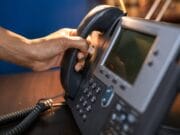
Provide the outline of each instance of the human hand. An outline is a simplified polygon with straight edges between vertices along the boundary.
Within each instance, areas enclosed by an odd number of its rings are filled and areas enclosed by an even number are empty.
[[[24,66],[32,69],[35,71],[43,71],[51,68],[54,67],[60,66],[61,61],[64,53],[68,48],[77,48],[81,50],[80,54],[81,54],[84,58],[87,51],[88,47],[86,40],[81,38],[81,37],[76,36],[76,30],[72,29],[60,29],[60,30],[49,35],[45,37],[36,39],[28,39],[22,36],[10,31],[0,27],[0,59],[14,63],[18,65]],[[82,62],[84,60],[81,60],[81,64]],[[80,60],[79,58],[78,61]]]
[[[1,60],[5,60],[16,64],[30,68],[36,71],[43,71],[60,65],[64,52],[69,48],[76,48],[80,49],[80,51],[77,56],[78,62],[75,66],[75,70],[78,71],[82,69],[85,63],[85,59],[88,53],[92,55],[94,51],[91,46],[95,46],[95,51],[101,44],[99,38],[101,34],[96,32],[93,32],[87,39],[87,40],[81,38],[77,36],[76,30],[72,29],[60,29],[60,30],[49,35],[45,37],[31,40],[19,35],[15,33],[0,27],[0,58]],[[88,46],[90,46],[89,48],[88,50]]]
[[[88,45],[89,45],[88,49],[88,53],[84,53],[80,52],[78,54],[78,62],[75,67],[75,70],[78,71],[83,70],[86,60],[87,55],[89,55],[90,59],[89,59],[92,63],[96,61],[95,60],[102,54],[98,54],[101,53],[97,50],[102,50],[104,44],[104,40],[103,35],[101,32],[97,31],[92,31],[94,32],[91,32],[87,38]]]
[[[86,40],[81,38],[82,37],[75,36],[77,35],[76,30],[72,29],[62,29],[45,37],[38,39],[32,40],[31,43],[32,49],[31,47],[32,52],[31,57],[31,64],[30,66],[33,70],[38,71],[43,71],[51,68],[54,67],[60,66],[61,62],[63,56],[65,51],[69,48],[76,48],[81,50],[82,51],[78,53],[78,60],[81,61],[77,63],[75,67],[75,68],[82,64],[82,58],[84,58],[87,52],[88,46]]]

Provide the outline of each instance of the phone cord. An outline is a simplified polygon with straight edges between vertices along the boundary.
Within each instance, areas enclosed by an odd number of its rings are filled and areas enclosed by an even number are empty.
[[[21,134],[31,126],[31,125],[37,118],[41,113],[51,108],[51,105],[49,100],[47,100],[44,102],[39,101],[35,106],[36,107],[28,108],[24,110],[9,114],[10,115],[1,116],[0,119],[1,117],[1,122],[0,124],[6,123],[6,124],[10,122],[24,118],[20,123],[11,129],[7,130],[9,131],[3,131],[5,132],[1,133],[0,134],[5,135],[19,135]]]
[[[0,126],[2,126],[11,122],[15,122],[16,121],[21,120],[27,116],[34,108],[35,107],[28,107],[30,108],[26,108],[22,110],[14,112],[0,116]]]

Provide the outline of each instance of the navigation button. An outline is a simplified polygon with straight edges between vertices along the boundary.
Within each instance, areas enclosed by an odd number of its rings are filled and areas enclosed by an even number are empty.
[[[107,86],[105,93],[103,93],[101,100],[101,106],[104,107],[108,107],[110,104],[113,98],[114,94],[113,88],[114,87],[110,86],[108,88]]]

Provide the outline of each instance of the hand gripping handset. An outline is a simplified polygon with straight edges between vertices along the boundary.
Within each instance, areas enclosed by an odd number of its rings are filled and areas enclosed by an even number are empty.
[[[91,10],[85,17],[80,24],[77,30],[78,36],[81,36],[82,38],[86,38],[91,32],[95,30],[99,31],[103,33],[107,31],[118,18],[124,15],[124,14],[122,11],[115,7],[104,5],[100,5],[102,6],[98,6]],[[76,72],[74,69],[74,67],[77,62],[77,57],[78,49],[74,49],[73,48],[69,49],[65,52],[64,57],[62,61],[61,72],[61,81],[64,88],[66,92],[66,96],[69,98],[73,99],[75,96],[83,79],[86,75],[88,71],[88,60],[87,60],[85,68],[81,71],[80,72]]]

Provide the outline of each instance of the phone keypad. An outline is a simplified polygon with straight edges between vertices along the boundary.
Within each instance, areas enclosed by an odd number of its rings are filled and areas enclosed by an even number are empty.
[[[76,109],[79,114],[82,118],[82,120],[85,122],[86,121],[89,114],[93,109],[93,106],[97,100],[97,99],[100,94],[102,90],[101,86],[99,85],[98,84],[93,78],[90,78],[85,88],[82,89],[82,92],[83,90],[81,97],[80,95],[79,100],[77,104],[76,105]]]

